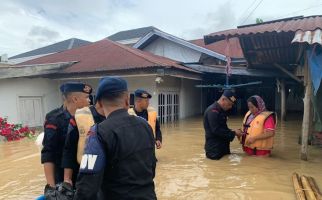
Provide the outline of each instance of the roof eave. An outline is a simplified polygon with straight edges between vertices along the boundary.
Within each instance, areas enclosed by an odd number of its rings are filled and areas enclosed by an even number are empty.
[[[133,48],[142,49],[147,46],[150,42],[152,42],[151,38],[156,35],[163,38],[167,39],[173,42],[177,43],[181,45],[192,49],[216,58],[221,60],[226,61],[226,56],[199,46],[190,42],[184,40],[166,33],[158,30],[153,30],[144,37],[139,40],[133,47]]]

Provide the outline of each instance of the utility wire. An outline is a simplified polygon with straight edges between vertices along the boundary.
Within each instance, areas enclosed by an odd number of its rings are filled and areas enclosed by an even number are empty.
[[[287,17],[287,16],[295,14],[299,12],[306,11],[307,10],[316,8],[322,6],[322,4],[318,4],[318,5],[311,6],[301,10],[294,11],[285,15],[275,18],[277,19]]]
[[[257,5],[250,13],[242,23],[243,25],[253,13],[263,1],[264,0],[261,0]]]
[[[241,15],[240,17],[243,18],[251,7],[252,7],[257,0],[254,0],[248,7]]]

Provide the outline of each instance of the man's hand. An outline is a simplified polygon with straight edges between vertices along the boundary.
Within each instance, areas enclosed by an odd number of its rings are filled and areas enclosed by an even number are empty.
[[[66,182],[64,182],[60,184],[58,188],[59,196],[60,198],[58,199],[63,200],[72,200],[74,196],[74,191],[72,185]]]
[[[68,168],[65,168],[64,171],[64,182],[69,183],[71,185],[73,185],[72,180],[73,170]]]
[[[45,186],[44,193],[44,195],[46,200],[56,200],[58,193],[57,195],[57,191],[56,188],[51,186],[48,184]]]
[[[236,136],[238,137],[242,136],[243,133],[241,129],[236,129],[235,132]]]
[[[156,141],[156,145],[157,149],[159,149],[163,146],[162,145],[161,141],[157,140]]]
[[[248,137],[246,141],[246,144],[251,145],[249,144],[253,144],[256,140],[256,138],[252,137]]]

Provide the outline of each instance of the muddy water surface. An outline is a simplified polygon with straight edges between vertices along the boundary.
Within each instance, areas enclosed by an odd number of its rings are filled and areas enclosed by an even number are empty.
[[[158,199],[180,200],[197,199],[203,200],[214,199],[265,199],[269,200],[282,199],[295,199],[291,178],[292,172],[313,176],[322,190],[322,149],[314,147],[309,147],[309,162],[299,160],[299,154],[298,135],[301,130],[301,120],[291,120],[285,123],[279,123],[272,157],[266,158],[249,157],[244,154],[236,139],[231,145],[232,154],[216,162],[205,158],[203,149],[204,141],[204,132],[202,126],[202,118],[198,117],[181,121],[178,123],[162,127],[164,141],[162,150],[157,150],[158,163],[155,181]],[[45,182],[42,168],[40,164],[39,151],[32,140],[22,141],[0,144],[0,200],[18,200],[33,199],[38,195],[42,193]],[[239,128],[242,118],[233,118],[228,121],[231,128]]]

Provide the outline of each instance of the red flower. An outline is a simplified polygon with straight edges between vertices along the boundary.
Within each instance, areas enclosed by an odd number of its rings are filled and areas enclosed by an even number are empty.
[[[35,134],[35,130],[31,130],[28,126],[24,126],[24,127],[20,124],[11,124],[7,122],[7,118],[1,118],[0,116],[0,135],[1,135],[6,137],[8,141],[19,140],[22,138],[27,137],[32,138]]]

